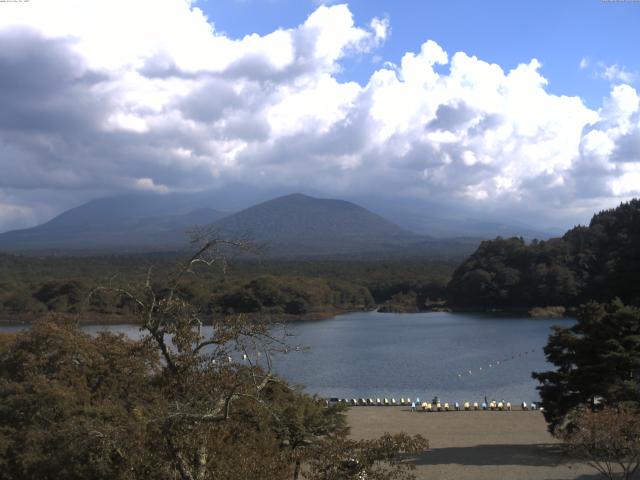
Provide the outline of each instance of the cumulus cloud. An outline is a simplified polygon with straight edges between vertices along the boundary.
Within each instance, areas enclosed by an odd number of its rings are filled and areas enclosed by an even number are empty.
[[[0,188],[0,230],[15,225],[19,216],[29,222],[44,215],[43,202],[32,201],[36,193],[63,208],[74,191],[79,202],[92,195],[134,190],[168,191],[195,190],[230,181],[265,183],[295,189],[310,187],[332,195],[395,194],[444,202],[471,202],[489,209],[510,205],[523,211],[534,205],[544,211],[575,210],[590,202],[611,203],[640,193],[640,124],[637,92],[621,76],[622,69],[610,74],[618,83],[597,112],[586,107],[580,98],[548,94],[540,62],[531,58],[509,71],[463,52],[450,53],[430,39],[395,65],[385,61],[364,85],[341,79],[341,66],[346,58],[373,52],[390,36],[389,20],[374,18],[358,26],[347,5],[320,5],[301,25],[263,35],[251,34],[236,39],[220,33],[193,1],[68,0],[3,5],[0,26]]]
[[[578,187],[578,192],[584,195],[589,193],[601,196],[621,196],[638,195],[640,188],[640,104],[640,98],[635,90],[627,85],[619,85],[614,87],[611,94],[601,110],[599,120],[586,128],[582,136],[580,146],[580,156],[573,166],[573,170],[578,173],[575,177]]]

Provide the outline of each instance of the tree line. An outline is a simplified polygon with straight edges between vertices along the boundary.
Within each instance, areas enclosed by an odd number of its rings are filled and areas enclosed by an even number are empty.
[[[229,263],[225,273],[200,268],[198,275],[185,278],[181,286],[182,294],[206,314],[250,313],[299,318],[326,316],[348,311],[369,310],[381,305],[390,310],[418,311],[428,298],[441,297],[454,265],[447,263],[392,260],[375,262],[367,261],[267,261],[242,259]],[[96,286],[108,284],[126,285],[143,281],[148,269],[153,268],[157,278],[167,274],[176,265],[177,256],[44,257],[0,255],[0,316],[10,321],[17,318],[32,319],[47,313],[82,314],[91,319],[109,321],[110,317],[132,317],[133,311],[130,301],[116,293],[104,291],[94,292]]]

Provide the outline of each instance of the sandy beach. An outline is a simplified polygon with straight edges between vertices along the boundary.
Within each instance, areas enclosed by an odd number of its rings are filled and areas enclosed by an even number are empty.
[[[509,412],[476,411],[448,412],[412,412],[406,407],[352,407],[348,413],[348,420],[351,427],[351,436],[358,439],[373,438],[386,432],[395,433],[403,431],[412,434],[421,434],[429,440],[430,450],[417,458],[415,474],[418,479],[461,480],[496,480],[500,479],[553,480],[569,479],[594,480],[601,477],[588,465],[576,462],[564,456],[558,441],[547,432],[542,412],[516,410]]]

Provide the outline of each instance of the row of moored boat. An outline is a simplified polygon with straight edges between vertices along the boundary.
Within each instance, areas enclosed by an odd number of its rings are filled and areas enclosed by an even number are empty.
[[[430,402],[421,402],[419,397],[415,399],[407,398],[401,398],[397,400],[394,398],[358,398],[347,399],[331,398],[328,402],[329,405],[342,404],[353,406],[409,406],[413,410],[420,410],[429,412],[438,411],[469,411],[474,410],[511,411],[513,407],[511,403],[503,400],[499,401],[493,400],[489,402],[470,402],[466,401],[461,404],[457,402],[452,403],[442,402],[436,398]],[[520,410],[542,410],[542,407],[535,402],[528,403],[523,401],[520,405]]]

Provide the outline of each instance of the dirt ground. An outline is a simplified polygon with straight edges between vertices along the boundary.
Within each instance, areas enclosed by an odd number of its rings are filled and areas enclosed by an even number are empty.
[[[594,480],[602,477],[592,468],[585,464],[577,463],[564,456],[557,440],[548,433],[542,413],[538,411],[525,411],[517,410],[509,412],[488,411],[434,412],[412,412],[407,407],[352,407],[347,415],[351,430],[351,436],[358,439],[373,438],[386,432],[395,433],[403,431],[412,434],[420,434],[429,440],[430,450],[415,460],[416,467],[415,474],[418,479],[455,480],[498,480],[502,479],[527,480],[554,480],[569,479]]]

